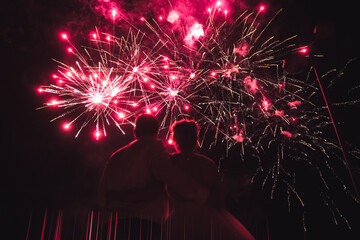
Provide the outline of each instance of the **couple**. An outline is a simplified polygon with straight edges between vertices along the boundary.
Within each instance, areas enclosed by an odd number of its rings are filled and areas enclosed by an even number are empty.
[[[187,120],[182,120],[174,123],[171,130],[177,152],[169,156],[161,140],[157,139],[159,125],[155,115],[143,114],[136,117],[134,133],[136,140],[115,152],[111,157],[104,170],[99,189],[99,201],[100,205],[110,210],[115,211],[118,217],[116,229],[116,235],[108,233],[107,237],[113,239],[167,239],[171,240],[182,239],[206,240],[211,239],[254,239],[241,223],[225,210],[223,205],[220,182],[215,163],[210,159],[201,154],[195,153],[198,138],[198,127],[195,121]],[[170,215],[170,201],[172,210]]]

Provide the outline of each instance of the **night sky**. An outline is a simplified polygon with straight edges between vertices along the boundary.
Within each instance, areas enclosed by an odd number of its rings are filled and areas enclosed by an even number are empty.
[[[15,219],[14,215],[22,212],[26,215],[27,209],[51,207],[56,208],[66,208],[76,206],[90,206],[101,169],[109,155],[118,148],[132,140],[131,128],[125,129],[128,134],[124,136],[118,131],[111,132],[108,137],[98,142],[92,139],[88,130],[75,139],[71,133],[65,133],[61,130],[60,122],[48,122],[58,114],[55,109],[35,110],[43,104],[44,98],[36,93],[36,89],[39,85],[49,83],[51,74],[55,71],[57,64],[50,59],[65,60],[66,56],[61,42],[58,37],[59,31],[66,30],[73,34],[77,39],[86,38],[88,33],[96,24],[103,24],[105,20],[90,9],[94,1],[60,0],[29,0],[27,1],[8,1],[2,4],[0,30],[1,42],[1,82],[1,112],[3,138],[1,164],[1,191],[5,216],[11,219]],[[270,0],[261,2],[268,5],[269,14],[280,8],[285,8],[274,22],[273,30],[281,38],[298,34],[296,42],[299,46],[308,45],[312,54],[324,54],[324,59],[310,59],[320,75],[333,68],[341,69],[348,60],[359,57],[358,8],[353,1]],[[252,194],[243,192],[244,198],[239,197],[233,201],[229,200],[229,209],[235,212],[245,209],[236,205],[251,206],[247,211],[237,216],[242,220],[255,212],[264,225],[266,212],[272,221],[271,230],[275,236],[282,236],[282,227],[293,230],[299,239],[303,239],[301,221],[296,218],[296,214],[287,214],[286,208],[276,201],[271,202],[258,190],[251,190]],[[345,150],[349,144],[360,146],[359,104],[348,106],[331,106]],[[329,104],[350,100],[359,99],[359,91],[354,91],[348,94],[348,90],[359,85],[359,59],[355,59],[339,79],[335,87],[325,89]],[[322,210],[314,210],[309,221],[313,234],[307,237],[316,236],[348,236],[342,239],[355,239],[355,233],[348,233],[342,223],[336,228],[329,214]],[[359,160],[350,159],[355,180],[359,179],[360,167]],[[355,221],[357,217],[355,209],[359,205],[349,205],[347,212],[352,214],[349,218]],[[131,10],[136,3],[140,5],[147,1],[125,1],[124,4]],[[261,1],[243,1],[247,7],[256,7]],[[314,26],[318,26],[318,33],[314,34]],[[22,225],[19,230],[25,230]]]

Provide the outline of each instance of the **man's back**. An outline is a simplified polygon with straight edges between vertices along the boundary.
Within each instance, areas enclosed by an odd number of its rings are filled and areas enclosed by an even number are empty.
[[[107,187],[113,190],[142,189],[154,184],[158,183],[151,172],[151,166],[153,162],[159,160],[154,158],[163,158],[159,161],[165,161],[168,157],[166,152],[160,140],[149,138],[141,138],[143,139],[136,140],[115,152],[111,157],[107,167],[106,173]]]
[[[162,169],[155,169],[159,164],[168,162],[168,155],[161,141],[154,138],[140,138],[115,152],[111,157],[104,171],[102,182],[100,188],[101,195],[104,199],[106,207],[115,209],[125,216],[135,216],[152,218],[158,221],[162,221],[168,217],[168,199],[165,187],[165,183],[159,178],[157,172]]]

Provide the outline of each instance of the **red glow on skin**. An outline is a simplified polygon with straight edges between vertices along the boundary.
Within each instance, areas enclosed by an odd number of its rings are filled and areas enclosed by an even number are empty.
[[[292,137],[292,134],[290,132],[286,131],[282,131],[281,134],[290,138]]]
[[[301,54],[305,54],[304,55],[308,53],[309,50],[308,47],[303,47],[299,49],[299,53]]]
[[[258,10],[260,12],[264,12],[266,10],[266,6],[264,4],[260,4],[262,5],[259,5]]]
[[[302,102],[297,100],[297,101],[290,102],[287,104],[291,107],[295,107],[301,104]]]

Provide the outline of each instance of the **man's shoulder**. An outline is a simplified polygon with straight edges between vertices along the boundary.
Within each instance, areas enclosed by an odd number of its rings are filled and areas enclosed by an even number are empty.
[[[157,138],[142,138],[138,140],[138,142],[148,146],[155,149],[157,148],[161,148],[161,149],[165,148],[165,147],[162,140]]]
[[[124,154],[125,151],[137,141],[135,140],[124,146],[115,151],[110,157],[110,159],[117,158]]]
[[[193,153],[194,155],[198,160],[203,162],[203,163],[208,165],[214,168],[218,168],[216,166],[216,164],[213,159],[210,158],[202,154],[198,153]]]

